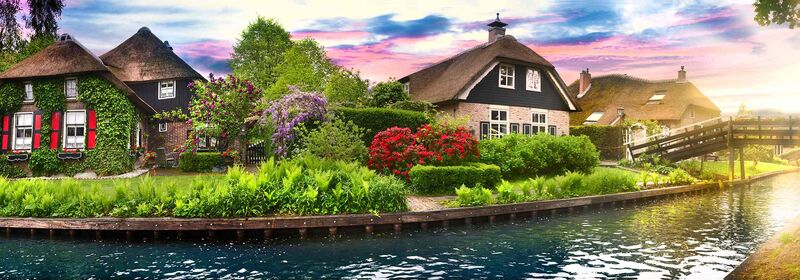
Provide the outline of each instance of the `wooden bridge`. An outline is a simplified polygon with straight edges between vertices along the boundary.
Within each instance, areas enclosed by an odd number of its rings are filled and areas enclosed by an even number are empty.
[[[746,145],[800,146],[800,123],[797,119],[787,118],[758,118],[735,119],[731,118],[726,121],[718,119],[711,123],[697,126],[687,131],[653,140],[645,143],[628,145],[628,151],[634,160],[643,155],[658,155],[662,158],[675,162],[726,150],[729,150],[729,178],[733,179],[734,162],[737,149],[742,154]],[[746,177],[743,159],[740,164],[742,178]]]

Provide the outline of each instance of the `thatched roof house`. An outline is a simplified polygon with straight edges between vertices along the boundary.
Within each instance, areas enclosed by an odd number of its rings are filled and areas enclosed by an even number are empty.
[[[143,26],[132,36],[116,47],[99,57],[114,73],[120,79],[125,82],[137,82],[172,79],[204,79],[201,75],[174,53],[172,48],[166,41],[162,41],[151,32],[149,28]]]
[[[570,113],[571,125],[594,124],[612,125],[619,124],[622,119],[637,120],[655,120],[670,128],[674,128],[695,123],[720,116],[720,109],[692,83],[686,79],[686,71],[681,67],[677,79],[659,80],[648,80],[621,74],[614,74],[595,77],[591,77],[587,69],[581,73],[581,77],[568,87],[571,96],[576,100],[584,111]]]

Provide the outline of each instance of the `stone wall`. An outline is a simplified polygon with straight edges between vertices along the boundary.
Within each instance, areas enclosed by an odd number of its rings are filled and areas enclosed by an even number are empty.
[[[472,134],[479,138],[480,128],[480,122],[488,122],[490,119],[490,110],[495,109],[508,110],[508,123],[528,124],[532,123],[532,112],[546,112],[547,116],[547,125],[556,125],[556,135],[569,135],[569,112],[565,111],[540,109],[536,108],[484,104],[478,103],[458,102],[460,103],[439,107],[440,111],[446,112],[451,115],[459,116],[469,116],[467,124],[468,128]]]

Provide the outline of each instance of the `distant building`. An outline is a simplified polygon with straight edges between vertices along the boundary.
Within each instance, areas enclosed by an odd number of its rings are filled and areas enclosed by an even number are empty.
[[[412,99],[427,101],[439,106],[439,110],[456,116],[469,116],[468,127],[480,139],[500,137],[509,133],[533,134],[543,132],[558,135],[569,135],[569,113],[579,111],[578,107],[570,97],[565,84],[551,63],[513,37],[505,34],[506,23],[502,22],[498,19],[489,24],[488,41],[402,78],[398,81],[404,84]]]

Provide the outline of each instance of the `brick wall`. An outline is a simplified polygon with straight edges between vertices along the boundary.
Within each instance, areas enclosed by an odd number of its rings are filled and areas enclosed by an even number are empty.
[[[171,152],[176,148],[181,147],[185,142],[187,138],[188,132],[191,128],[189,125],[181,121],[179,122],[167,122],[167,132],[159,132],[159,125],[155,122],[150,122],[147,129],[148,135],[147,139],[148,145],[148,149],[154,151],[159,148],[164,148],[167,153]]]
[[[569,111],[549,110],[525,107],[511,106],[503,106],[477,103],[459,102],[460,103],[440,107],[439,110],[455,116],[469,116],[467,124],[468,128],[472,134],[479,138],[480,129],[479,122],[488,122],[490,119],[490,110],[497,108],[508,111],[508,123],[529,124],[532,122],[532,112],[538,111],[547,113],[547,125],[555,125],[556,129],[557,135],[569,135]]]

